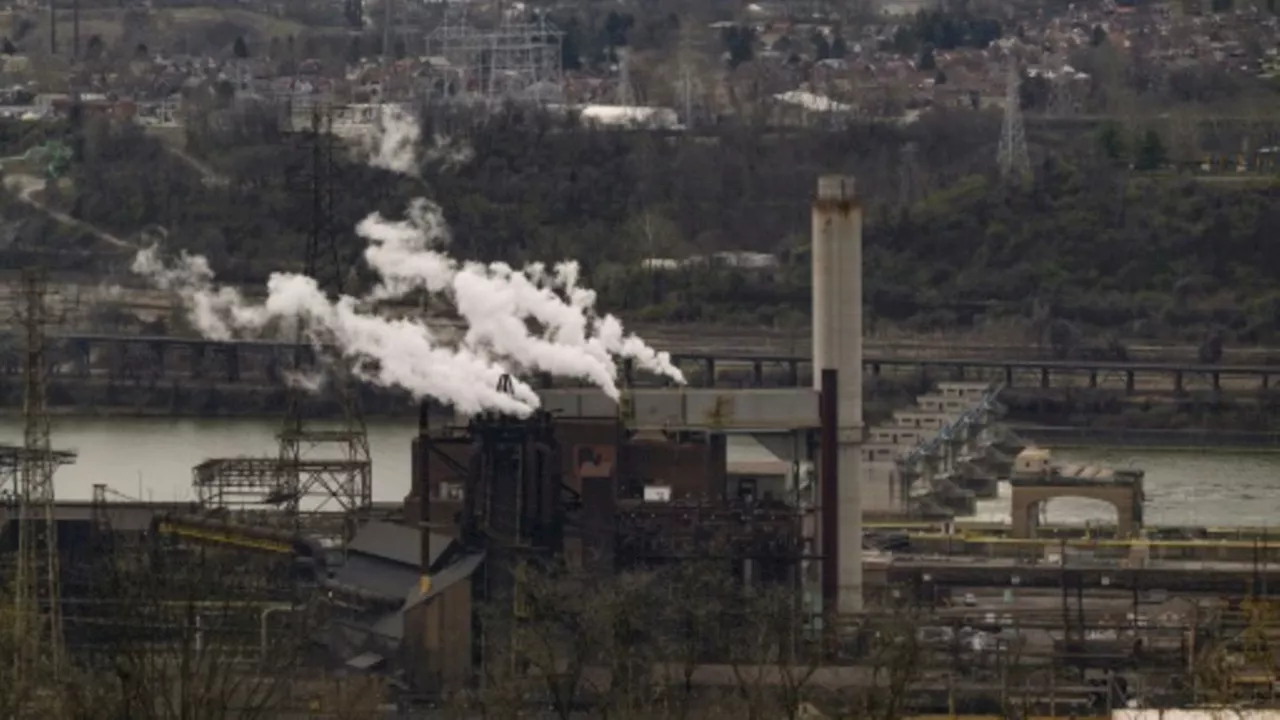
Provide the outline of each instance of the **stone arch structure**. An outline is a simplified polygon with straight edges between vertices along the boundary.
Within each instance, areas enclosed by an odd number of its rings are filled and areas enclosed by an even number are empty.
[[[1143,492],[1141,482],[1121,482],[1089,483],[1047,480],[1013,481],[1011,503],[1012,537],[1021,538],[1034,537],[1039,521],[1039,509],[1041,504],[1056,498],[1069,497],[1092,499],[1111,504],[1117,511],[1117,536],[1123,538],[1136,536],[1142,525]]]

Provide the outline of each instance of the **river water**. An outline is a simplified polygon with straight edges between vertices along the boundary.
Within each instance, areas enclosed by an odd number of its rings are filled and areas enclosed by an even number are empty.
[[[53,432],[55,448],[78,451],[77,463],[59,469],[55,482],[58,498],[89,499],[94,483],[106,483],[115,491],[137,498],[160,501],[195,499],[191,486],[191,467],[206,458],[246,455],[274,455],[277,421],[147,418],[55,418]],[[1135,466],[1146,470],[1146,523],[1156,525],[1259,526],[1280,525],[1280,453],[1247,453],[1232,451],[1169,451],[1109,449],[1054,451],[1055,461],[1104,464],[1116,467]],[[371,421],[368,429],[374,464],[374,500],[399,502],[409,490],[410,441],[416,429],[413,421]],[[1114,509],[1098,501],[1062,499],[1049,503],[1048,521],[1076,523],[1114,520]],[[1004,487],[1000,498],[979,502],[979,519],[1008,519],[1008,487]],[[21,423],[15,419],[0,420],[0,443],[21,443]]]
[[[1214,527],[1248,526],[1253,527],[1280,526],[1280,453],[1257,453],[1228,450],[1189,451],[1171,450],[1130,450],[1110,448],[1053,450],[1055,463],[1084,463],[1118,467],[1133,467],[1145,470],[1145,490],[1144,525],[1196,525]],[[1117,513],[1108,503],[1088,499],[1062,498],[1049,502],[1047,510],[1047,522],[1064,524],[1113,523]],[[999,498],[978,503],[978,518],[985,520],[1009,520],[1009,487],[1001,486]]]

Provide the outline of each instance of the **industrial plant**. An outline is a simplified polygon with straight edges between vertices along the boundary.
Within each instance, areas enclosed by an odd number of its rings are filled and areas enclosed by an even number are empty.
[[[368,441],[357,392],[343,391],[342,422],[320,426],[308,415],[304,389],[292,388],[276,457],[212,457],[194,468],[192,503],[148,503],[99,484],[90,503],[56,502],[52,470],[75,455],[54,450],[41,404],[43,328],[52,316],[38,274],[30,274],[26,307],[28,432],[23,446],[4,450],[4,542],[15,558],[8,575],[20,679],[93,666],[123,644],[148,657],[224,649],[237,676],[289,675],[297,703],[323,710],[316,677],[377,680],[380,698],[429,709],[507,679],[541,673],[510,629],[539,621],[549,576],[583,598],[614,580],[692,568],[733,588],[715,614],[732,619],[755,597],[785,597],[785,631],[749,659],[733,649],[729,625],[682,660],[671,647],[646,658],[657,666],[688,661],[687,684],[731,691],[746,663],[783,685],[784,667],[809,667],[795,696],[835,716],[863,711],[888,647],[906,653],[891,715],[950,714],[1101,716],[1126,707],[1170,707],[1273,695],[1275,664],[1267,586],[1277,581],[1277,548],[1262,531],[1146,527],[1142,470],[1062,465],[1000,426],[999,383],[946,380],[874,426],[863,423],[862,211],[852,177],[820,177],[813,208],[813,387],[738,390],[679,387],[631,370],[617,400],[601,389],[543,383],[536,412],[461,415],[424,401],[411,453],[412,486],[403,503],[375,504]],[[1039,512],[1049,498],[1091,496],[1117,507],[1116,526],[1084,530],[1053,526]],[[573,692],[589,708],[622,682],[618,663],[593,653],[578,657]],[[980,502],[1009,497],[1011,525],[971,519]],[[318,278],[330,228],[317,225],[307,253],[309,275]],[[323,204],[324,147],[317,147],[316,201]],[[20,703],[18,715],[41,716],[39,694]],[[316,358],[299,348],[291,367],[309,368]],[[505,375],[494,390],[514,394],[516,379]],[[283,637],[295,638],[297,654],[280,651]],[[610,679],[580,688],[591,672]],[[667,600],[694,607],[698,596]],[[856,702],[840,690],[863,688]]]

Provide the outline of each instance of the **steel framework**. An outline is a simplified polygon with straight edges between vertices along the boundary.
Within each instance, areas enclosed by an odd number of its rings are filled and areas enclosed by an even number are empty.
[[[363,510],[358,499],[371,493],[366,476],[361,472],[368,464],[357,460],[329,459],[303,459],[293,463],[282,463],[277,458],[212,458],[193,468],[193,484],[197,491],[198,499],[204,506],[246,511],[276,509],[295,515],[302,513],[332,511],[331,502],[336,502],[343,514],[355,513]],[[314,498],[318,501],[312,505],[303,505],[306,498]],[[348,442],[340,437],[331,442]]]
[[[443,58],[447,63],[442,80],[430,94],[450,98],[477,98],[490,105],[512,100],[539,102],[559,101],[563,92],[563,68],[562,47],[564,34],[539,13],[531,22],[516,22],[504,19],[493,31],[479,30],[468,25],[463,12],[450,6],[441,25],[427,36],[428,54]]]
[[[74,457],[69,453],[57,453],[51,449],[49,420],[46,408],[45,383],[48,366],[47,359],[46,326],[55,320],[49,309],[47,280],[42,271],[29,270],[23,273],[23,297],[21,320],[25,336],[23,412],[24,416],[24,438],[22,447],[4,455],[11,461],[4,464],[16,472],[18,513],[18,559],[14,581],[14,639],[16,646],[15,670],[19,684],[53,681],[55,687],[61,678],[64,647],[62,635],[58,556],[53,475],[58,466]]]
[[[21,481],[21,474],[30,454],[24,446],[0,444],[0,507],[18,507],[20,503]],[[50,461],[58,466],[75,463],[76,453],[69,451],[55,451],[50,451]]]
[[[642,503],[622,508],[616,519],[621,566],[698,558],[752,561],[769,567],[774,580],[790,584],[799,579],[795,573],[806,550],[802,532],[802,511],[781,503],[772,504],[728,505],[721,503],[672,502],[668,503]]]

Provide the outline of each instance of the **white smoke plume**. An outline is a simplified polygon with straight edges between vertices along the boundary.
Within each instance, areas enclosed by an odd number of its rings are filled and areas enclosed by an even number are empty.
[[[313,278],[291,273],[273,273],[267,284],[265,301],[251,302],[235,289],[217,285],[204,257],[182,254],[169,264],[161,262],[156,245],[139,251],[132,269],[182,298],[194,326],[208,338],[223,340],[245,335],[260,335],[282,324],[302,322],[312,343],[335,348],[359,378],[376,385],[407,390],[416,398],[432,397],[468,414],[490,410],[526,416],[540,401],[529,384],[515,379],[510,395],[497,389],[501,376],[520,371],[542,372],[587,381],[618,398],[616,357],[629,358],[639,367],[681,383],[685,380],[666,352],[657,352],[636,336],[626,334],[619,319],[595,314],[596,293],[580,286],[577,262],[565,262],[550,268],[535,264],[519,271],[503,263],[485,264],[458,260],[445,253],[450,235],[439,206],[422,199],[412,202],[404,220],[389,220],[374,212],[355,228],[369,242],[363,258],[380,280],[366,297],[327,298]],[[421,320],[385,317],[376,311],[379,303],[422,292],[448,301],[467,328],[460,338],[440,338]],[[376,166],[411,174],[416,172],[417,127],[406,114],[393,115],[370,162]]]
[[[378,121],[370,134],[364,137],[365,148],[369,155],[369,165],[407,175],[414,176],[418,174],[418,164],[417,148],[421,135],[420,127],[411,114],[403,108],[394,104],[381,105]]]

